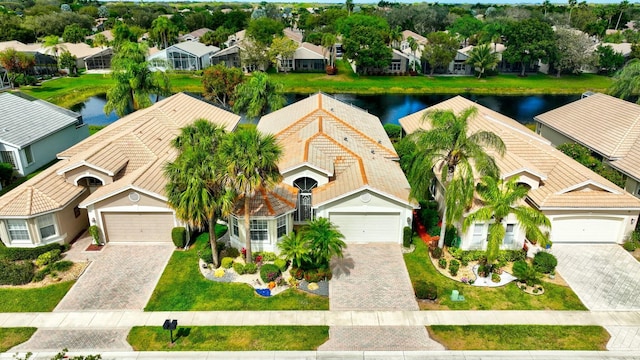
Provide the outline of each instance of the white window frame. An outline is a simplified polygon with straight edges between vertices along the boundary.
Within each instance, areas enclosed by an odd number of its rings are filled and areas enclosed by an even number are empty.
[[[392,71],[400,71],[401,69],[401,64],[402,64],[401,60],[392,60],[392,61],[389,66],[389,70]]]
[[[239,236],[239,229],[238,218],[234,216],[232,216],[231,219],[231,235],[237,237]]]
[[[9,150],[2,150],[4,151],[0,151],[0,162],[3,162],[8,163],[12,165],[14,169],[18,169],[18,163],[14,152]]]
[[[25,157],[27,162],[27,165],[34,163],[34,159],[31,145],[29,145],[24,148]]]
[[[58,233],[54,215],[52,214],[46,214],[48,215],[43,215],[36,218],[36,222],[38,229],[38,233],[41,239],[44,240],[52,238],[58,235]],[[51,228],[53,228],[53,233],[49,235],[45,236],[43,234],[43,230]]]
[[[31,243],[31,237],[30,237],[28,225],[26,220],[16,219],[6,219],[5,222],[10,241],[13,243],[23,243],[27,242]],[[14,238],[14,234],[18,232],[21,233],[23,232],[26,233],[26,238]]]
[[[288,216],[286,215],[282,215],[276,219],[276,230],[277,238],[279,239],[286,235],[287,231]]]
[[[484,223],[474,223],[471,242],[471,248],[482,248],[486,237],[486,227]]]
[[[251,241],[255,241],[262,242],[269,241],[269,227],[268,220],[262,219],[250,219],[250,237]]]
[[[503,240],[503,245],[510,246],[511,246],[515,244],[516,224],[510,223],[512,224],[506,224],[505,231],[505,236]],[[510,226],[511,227],[511,231],[509,231]]]

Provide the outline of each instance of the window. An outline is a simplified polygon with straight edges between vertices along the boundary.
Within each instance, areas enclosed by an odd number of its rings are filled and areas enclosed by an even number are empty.
[[[15,159],[15,154],[11,151],[0,151],[0,162],[8,163],[12,165],[14,169],[17,169],[17,163]]]
[[[477,249],[482,247],[485,235],[485,227],[483,223],[479,223],[481,224],[474,224],[472,241],[471,248]]]
[[[291,59],[283,59],[285,60],[281,60],[282,68],[293,68],[293,60]]]
[[[400,71],[401,69],[401,60],[392,60],[392,62],[389,66],[389,70],[392,71]]]
[[[284,215],[277,218],[277,238],[280,238],[286,234],[287,228],[287,215]]]
[[[26,147],[25,146],[24,150],[27,162],[27,164],[32,164],[34,161],[31,147],[30,145]]]
[[[506,228],[505,237],[503,243],[505,245],[512,245],[514,244],[515,236],[515,224],[507,224]]]
[[[318,182],[312,178],[304,177],[298,179],[294,181],[293,185],[299,189],[298,196],[297,210],[294,216],[295,221],[303,221],[312,220],[313,215],[312,202],[312,189],[318,186]]]
[[[55,222],[53,214],[49,214],[47,215],[41,216],[37,218],[37,222],[40,235],[42,240],[56,235]]]
[[[24,220],[7,220],[6,225],[7,223],[7,228],[9,235],[11,241],[30,241],[30,239],[26,221]]]
[[[250,237],[252,241],[268,241],[268,227],[267,220],[251,220],[250,227]]]
[[[454,71],[464,71],[465,69],[465,64],[463,63],[455,63],[454,66]]]
[[[87,177],[87,185],[90,186],[102,186],[103,184],[101,180],[93,177]]]
[[[232,216],[231,219],[231,223],[232,225],[231,230],[231,234],[234,236],[238,237],[239,235],[238,222],[238,218],[234,216]]]

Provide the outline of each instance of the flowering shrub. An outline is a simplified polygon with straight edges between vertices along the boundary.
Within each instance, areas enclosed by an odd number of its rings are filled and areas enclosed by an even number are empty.
[[[262,280],[266,283],[274,281],[280,276],[280,271],[278,267],[272,264],[266,264],[261,267],[260,272],[260,276]]]
[[[225,274],[225,269],[223,268],[219,268],[214,271],[214,277],[219,278],[223,277]]]
[[[243,247],[241,250],[241,253],[243,257],[246,257],[246,248]]]
[[[261,255],[259,255],[255,257],[255,262],[257,263],[261,263],[263,259],[263,256]]]
[[[461,280],[461,282],[466,284],[466,283],[470,282],[469,281],[467,277],[462,277]]]

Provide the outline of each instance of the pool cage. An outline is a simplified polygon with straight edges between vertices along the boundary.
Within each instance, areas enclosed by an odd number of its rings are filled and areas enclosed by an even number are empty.
[[[167,63],[175,70],[201,70],[202,66],[200,58],[195,55],[180,49],[174,47],[167,51]]]
[[[109,69],[111,66],[111,62],[113,55],[113,50],[110,48],[108,48],[96,54],[89,56],[85,58],[85,64],[86,70],[96,70]]]

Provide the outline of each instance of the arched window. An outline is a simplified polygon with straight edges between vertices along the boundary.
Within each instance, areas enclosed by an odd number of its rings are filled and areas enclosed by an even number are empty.
[[[103,180],[93,176],[85,176],[77,179],[76,182],[78,186],[83,186],[89,189],[90,193],[94,191],[99,187],[104,185],[104,181]]]
[[[318,182],[311,178],[307,177],[303,177],[294,181],[293,184],[295,187],[299,189],[298,196],[297,211],[296,211],[294,220],[300,222],[310,220],[312,220],[313,216],[312,211],[312,190],[318,186]]]

